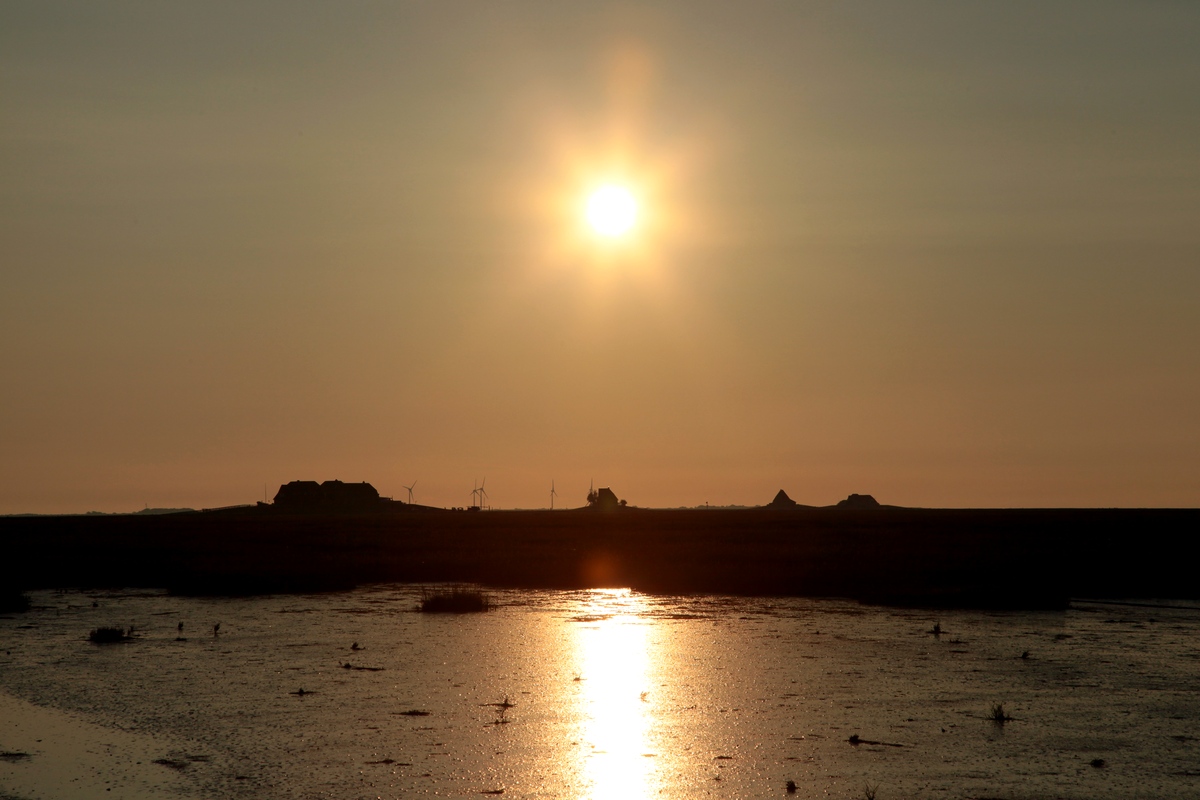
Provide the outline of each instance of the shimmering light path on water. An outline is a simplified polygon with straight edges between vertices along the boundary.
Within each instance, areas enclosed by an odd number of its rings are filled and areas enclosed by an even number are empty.
[[[654,745],[651,741],[653,714],[648,700],[653,679],[652,668],[657,652],[652,652],[648,627],[639,616],[645,609],[645,600],[626,591],[604,591],[596,593],[584,616],[595,621],[578,626],[576,633],[578,647],[583,718],[580,733],[581,772],[587,779],[586,796],[599,800],[634,800],[657,795]]]
[[[155,592],[35,592],[33,612],[0,618],[0,692],[70,713],[83,722],[139,733],[183,792],[199,798],[388,798],[422,796],[476,797],[503,790],[503,797],[620,799],[781,796],[786,781],[795,780],[802,796],[861,797],[864,784],[879,785],[878,797],[1193,798],[1200,788],[1200,606],[1149,608],[1080,603],[1062,613],[917,612],[802,599],[659,598],[626,591],[494,593],[498,608],[486,614],[447,616],[416,613],[420,587],[378,586],[341,594],[230,599],[178,598]],[[138,640],[128,645],[91,646],[86,633],[99,625],[135,626]],[[22,762],[0,762],[0,795],[9,793]],[[1015,719],[999,726],[986,717],[993,703],[1002,702]],[[96,779],[118,791],[123,770],[115,763]]]

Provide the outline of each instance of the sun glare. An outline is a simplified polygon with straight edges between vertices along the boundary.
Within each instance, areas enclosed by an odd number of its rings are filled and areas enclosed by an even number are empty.
[[[610,237],[622,236],[632,228],[636,220],[638,209],[637,202],[628,189],[615,185],[606,185],[594,191],[588,198],[586,212],[587,221],[597,233]]]
[[[576,749],[583,761],[583,772],[590,786],[585,795],[593,800],[642,800],[658,795],[657,771],[661,766],[646,755],[658,751],[659,744],[653,735],[654,705],[648,697],[654,686],[652,646],[649,627],[641,617],[646,605],[644,600],[627,590],[603,590],[593,590],[583,613],[595,623],[574,628],[579,650],[580,685],[583,704],[582,727],[577,735],[582,746]]]

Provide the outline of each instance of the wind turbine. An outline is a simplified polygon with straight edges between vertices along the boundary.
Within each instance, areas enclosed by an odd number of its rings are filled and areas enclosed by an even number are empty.
[[[473,487],[471,495],[472,497],[472,506],[477,506],[478,504],[477,495],[478,497],[479,490],[476,479],[473,483]]]
[[[408,502],[410,505],[413,504],[413,490],[419,481],[414,480],[414,483],[410,486],[404,486],[408,493]]]
[[[552,479],[552,487],[550,493],[550,507],[552,511],[554,508],[554,500],[557,495],[554,484],[554,482]]]
[[[484,500],[488,498],[485,488],[486,482],[486,476],[481,483],[478,490],[479,496],[479,501],[478,505],[482,508],[484,503]]]

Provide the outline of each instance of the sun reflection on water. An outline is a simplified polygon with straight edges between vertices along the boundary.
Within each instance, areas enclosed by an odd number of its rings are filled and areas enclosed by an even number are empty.
[[[582,796],[596,800],[633,800],[650,796],[656,780],[657,760],[652,741],[652,702],[649,697],[654,656],[650,636],[652,626],[641,617],[647,606],[643,599],[627,590],[595,590],[582,610],[581,624],[576,627],[576,635],[582,703],[582,714],[579,749],[586,786]]]

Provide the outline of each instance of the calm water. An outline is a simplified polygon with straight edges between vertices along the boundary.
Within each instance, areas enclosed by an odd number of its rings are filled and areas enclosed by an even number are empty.
[[[1064,613],[912,612],[833,601],[654,597],[621,591],[496,593],[497,611],[458,617],[415,614],[420,588],[388,586],[332,595],[210,600],[143,592],[36,592],[34,612],[0,620],[0,690],[41,705],[69,710],[95,723],[154,734],[196,797],[312,798],[477,797],[503,790],[504,797],[609,799],[784,796],[785,781],[796,781],[799,797],[862,798],[864,785],[878,786],[877,798],[939,797],[1200,798],[1200,610],[1078,604]],[[130,645],[93,646],[85,640],[91,627],[135,625],[140,639]],[[997,701],[1016,719],[1000,726],[987,718]]]

